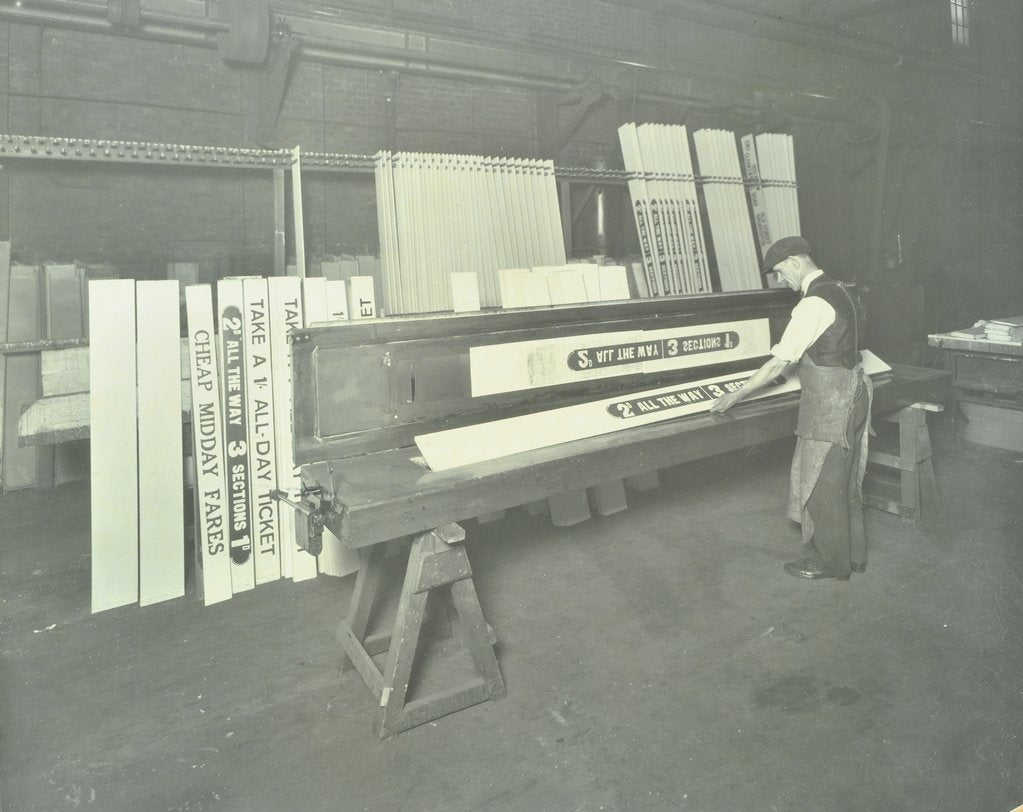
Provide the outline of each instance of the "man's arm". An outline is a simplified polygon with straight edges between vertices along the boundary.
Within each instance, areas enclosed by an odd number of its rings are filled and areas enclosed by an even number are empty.
[[[740,401],[766,386],[782,373],[786,367],[797,362],[806,350],[834,321],[836,316],[833,307],[820,297],[806,297],[794,309],[790,320],[778,344],[771,348],[771,355],[761,368],[756,371],[740,389],[718,398],[709,410],[713,413],[724,412]]]
[[[711,413],[724,412],[746,397],[765,387],[781,374],[790,363],[782,359],[772,355],[743,385],[740,389],[726,394],[717,399],[710,408]]]

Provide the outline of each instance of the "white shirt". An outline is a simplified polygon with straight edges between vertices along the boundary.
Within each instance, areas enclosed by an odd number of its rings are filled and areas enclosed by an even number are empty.
[[[823,271],[815,270],[802,279],[801,288],[804,296],[792,311],[791,318],[779,342],[771,348],[771,355],[790,363],[796,363],[813,343],[835,322],[836,316],[834,308],[822,298],[817,296],[807,298],[805,294],[811,282],[823,275]]]

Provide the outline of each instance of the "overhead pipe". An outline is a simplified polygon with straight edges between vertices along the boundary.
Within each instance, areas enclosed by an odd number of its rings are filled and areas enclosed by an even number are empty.
[[[575,87],[582,78],[582,72],[564,79],[557,71],[523,71],[485,67],[467,56],[349,41],[343,42],[299,32],[301,41],[300,52],[306,59],[325,63],[366,69],[392,71],[459,80],[485,82],[537,90],[559,92]],[[107,19],[107,6],[75,0],[31,0],[39,9],[20,7],[0,10],[0,20],[117,36],[128,36],[213,49],[218,47],[218,36],[230,29],[226,22],[204,17],[141,12],[139,28],[118,27]],[[678,77],[678,72],[597,56],[589,60],[563,60],[571,64],[578,61],[580,70],[593,63],[632,69],[651,79],[646,89],[637,89],[637,97],[643,100],[673,104],[685,103],[700,109],[720,108],[720,100],[710,96],[665,89],[661,79],[668,76]],[[668,10],[665,0],[619,0],[627,5],[688,17],[694,8]],[[763,104],[751,93],[747,103],[729,99],[728,106],[741,113],[755,113]],[[818,94],[791,91],[758,95],[762,98],[800,98],[816,102]],[[296,23],[301,30],[303,21],[331,25],[324,20],[295,13],[293,6],[283,6],[293,17],[283,21]],[[415,34],[423,42],[444,40],[436,36]],[[390,29],[389,34],[410,34]],[[498,46],[476,44],[480,49]],[[281,8],[275,7],[270,12],[277,15]]]

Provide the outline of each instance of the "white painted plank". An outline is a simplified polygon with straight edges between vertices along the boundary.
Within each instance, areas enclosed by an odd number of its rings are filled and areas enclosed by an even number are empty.
[[[277,465],[277,487],[294,496],[300,489],[299,468],[294,465],[292,430],[292,382],[291,353],[288,338],[291,331],[303,326],[302,281],[292,277],[274,277],[267,279],[271,344],[271,360],[273,371],[273,393]],[[279,506],[279,527],[281,539],[281,570],[284,577],[293,577],[292,564],[296,549],[296,518],[294,509],[287,506]]]
[[[89,282],[91,457],[91,608],[93,613],[135,602],[138,597],[138,537],[137,442],[135,282],[131,280],[98,280]]]
[[[205,605],[209,605],[231,598],[232,594],[228,531],[228,521],[220,379],[212,309],[212,293],[209,285],[196,285],[185,288],[188,330],[192,416],[193,457],[196,465],[195,498],[198,503],[198,532],[201,555],[203,595]]]
[[[295,465],[295,450],[292,438],[292,420],[293,416],[291,350],[287,345],[286,335],[300,326],[293,314],[287,323],[278,327],[278,342],[282,339],[287,357],[287,390],[278,390],[286,402],[283,407],[287,415],[287,431],[277,434],[278,454],[283,440],[284,450],[282,458],[292,460],[292,478],[282,490],[291,494],[292,501],[298,501],[302,489],[301,466]],[[302,279],[302,305],[298,314],[307,326],[328,321],[326,310],[326,280],[318,277]],[[316,557],[311,555],[299,546],[298,541],[300,535],[305,532],[303,516],[295,516],[295,544],[292,550],[292,578],[296,581],[305,581],[316,577]]]
[[[326,299],[326,280],[319,278],[308,278],[302,281],[302,302],[304,323],[306,327],[328,322]]]
[[[304,220],[302,194],[301,161],[301,148],[297,145],[292,152],[291,178],[292,182],[292,200],[295,240],[295,270],[297,277],[306,278],[306,263],[304,239]]]
[[[184,592],[184,540],[179,321],[179,285],[176,279],[160,281],[138,281],[136,288],[136,307],[138,330],[137,363],[138,409],[139,574],[139,598],[141,607],[182,596]]]
[[[450,275],[454,313],[479,311],[481,306],[478,274],[471,272],[457,272]]]
[[[707,411],[715,400],[727,392],[737,390],[754,370],[638,392],[597,401],[417,436],[415,441],[431,469],[437,471],[490,460],[557,444],[615,432],[634,427]],[[752,397],[756,399],[799,390],[798,376],[794,375],[783,383],[765,388]],[[863,351],[863,366],[869,375],[887,371],[890,367],[868,351]]]
[[[583,303],[588,302],[586,282],[583,273],[566,268],[542,274],[547,278],[549,301],[551,305],[563,305]]]
[[[248,396],[248,431],[250,478],[252,485],[252,500],[250,513],[256,585],[279,579],[281,574],[278,505],[271,495],[277,484],[273,399],[273,384],[267,286],[266,279],[248,277],[242,282],[245,305],[246,389]]]
[[[218,281],[217,292],[221,349],[222,388],[227,480],[228,485],[229,547],[232,564],[232,591],[236,593],[254,588],[255,582],[250,516],[251,492],[251,476],[248,452],[248,419],[246,383],[246,361],[244,349],[244,303],[243,282],[237,278]]]
[[[625,266],[619,265],[609,265],[605,266],[598,266],[597,270],[598,280],[598,296],[597,301],[613,301],[630,299],[630,293],[628,279],[628,272]]]
[[[501,304],[503,308],[512,308],[542,306],[550,306],[550,294],[545,274],[535,274],[527,270],[515,269],[503,269],[500,273],[502,292],[502,300]]]

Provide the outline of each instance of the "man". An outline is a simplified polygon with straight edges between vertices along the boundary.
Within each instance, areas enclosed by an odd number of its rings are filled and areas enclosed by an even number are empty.
[[[772,348],[769,360],[738,390],[718,398],[710,410],[721,413],[772,381],[790,364],[798,362],[801,385],[796,444],[790,479],[789,518],[802,524],[803,539],[810,547],[810,556],[785,564],[785,572],[808,579],[834,578],[846,581],[852,572],[865,571],[866,547],[861,502],[871,397],[870,379],[859,366],[859,325],[854,300],[840,283],[824,275],[812,259],[810,245],[800,236],[780,238],[766,252],[761,272],[775,272],[787,286],[803,294],[780,341]]]

